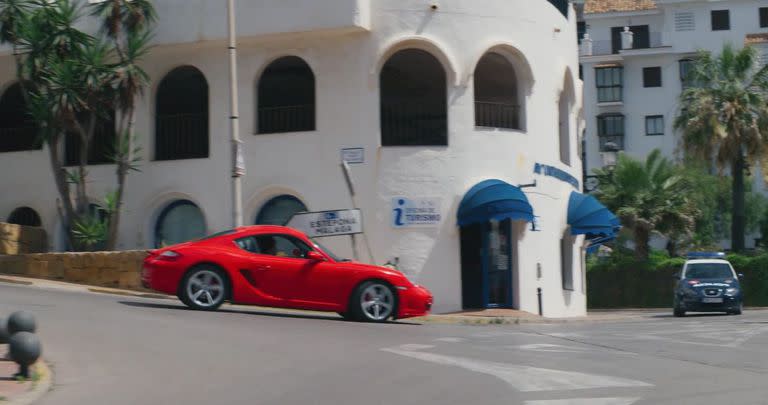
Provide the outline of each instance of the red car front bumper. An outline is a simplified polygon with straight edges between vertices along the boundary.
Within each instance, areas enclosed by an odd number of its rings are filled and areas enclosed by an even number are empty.
[[[429,314],[433,304],[433,296],[426,288],[419,286],[415,286],[404,289],[398,288],[399,292],[399,301],[397,318],[399,319],[413,317],[424,316]]]

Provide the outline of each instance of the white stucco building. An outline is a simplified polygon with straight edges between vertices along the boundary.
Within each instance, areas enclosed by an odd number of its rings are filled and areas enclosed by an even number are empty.
[[[749,42],[765,55],[765,44],[768,37],[768,0],[583,0],[576,6],[582,13],[579,24],[580,37],[586,33],[580,41],[581,74],[584,86],[585,152],[585,173],[590,174],[594,168],[604,166],[611,154],[604,154],[611,149],[617,149],[642,160],[654,149],[659,148],[667,157],[675,157],[680,137],[673,131],[673,123],[678,111],[678,99],[684,85],[684,77],[698,51],[704,49],[718,54],[726,42],[739,47]],[[754,246],[754,238],[747,238],[748,246]],[[764,182],[758,181],[755,185],[761,190]]]
[[[542,288],[544,316],[584,316],[586,308],[583,262],[586,232],[595,237],[588,224],[568,224],[569,198],[580,189],[581,167],[578,133],[583,130],[575,12],[564,0],[251,0],[237,2],[240,127],[247,173],[242,181],[245,223],[282,223],[296,211],[318,211],[357,207],[362,210],[366,238],[358,238],[359,259],[380,264],[399,258],[399,268],[435,294],[435,312],[498,306],[538,313],[537,289]],[[159,17],[154,46],[144,65],[153,82],[138,106],[137,127],[143,146],[142,172],[129,176],[119,249],[151,248],[231,227],[231,151],[229,133],[229,90],[225,4],[208,0],[155,0]],[[0,129],[18,141],[6,141],[0,154],[0,216],[28,221],[37,216],[50,235],[51,250],[66,249],[55,204],[57,196],[45,147],[38,149],[17,137],[29,129],[12,114],[0,114]],[[0,64],[0,81],[7,90],[0,103],[0,110],[18,112],[18,100],[13,98],[14,65],[7,51]],[[114,167],[108,164],[90,165],[92,198],[100,199],[114,185]],[[438,215],[421,224],[396,223],[393,212],[403,206],[425,206]],[[364,161],[350,166],[356,193],[352,200],[339,163],[345,147],[362,151]],[[342,255],[353,256],[348,236],[322,240]],[[578,222],[580,195],[573,195],[571,222]]]

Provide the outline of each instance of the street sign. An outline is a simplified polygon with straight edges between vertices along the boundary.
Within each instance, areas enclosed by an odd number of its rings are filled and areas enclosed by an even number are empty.
[[[360,164],[365,162],[364,148],[345,148],[341,149],[341,158],[342,162],[346,162],[349,164]]]
[[[310,237],[321,237],[343,235],[352,235],[362,233],[362,217],[360,209],[347,209],[345,210],[335,210],[315,212],[298,213],[294,215],[288,223],[287,226],[300,230]]]

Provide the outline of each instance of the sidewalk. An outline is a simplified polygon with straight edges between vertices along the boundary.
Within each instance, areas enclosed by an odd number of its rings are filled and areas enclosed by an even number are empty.
[[[582,322],[598,322],[646,319],[660,313],[671,314],[671,310],[666,307],[656,309],[635,309],[601,310],[591,311],[587,316],[567,318],[546,318],[526,312],[512,309],[491,309],[441,314],[435,314],[423,317],[403,319],[403,322],[412,323],[456,324],[473,325],[516,324],[530,324],[539,323],[544,324]],[[89,293],[99,293],[146,298],[176,300],[178,298],[158,293],[150,293],[110,288],[99,287],[56,281],[27,278],[0,274],[0,283],[7,283],[23,285],[29,285],[49,289],[56,289]],[[275,313],[317,315],[319,312],[288,309],[233,305],[226,305],[222,308],[235,308],[262,312]]]
[[[18,365],[11,361],[5,358],[8,351],[8,345],[0,345],[0,404],[6,405],[27,405],[32,403],[37,400],[49,390],[51,386],[51,373],[46,364],[41,361],[30,367],[31,378],[27,380],[17,379],[12,376],[18,372]]]

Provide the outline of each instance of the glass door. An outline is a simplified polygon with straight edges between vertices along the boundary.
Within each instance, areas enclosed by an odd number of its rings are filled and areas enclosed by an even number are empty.
[[[491,220],[487,236],[485,270],[487,275],[486,302],[487,307],[510,307],[512,302],[511,263],[511,224],[510,220],[505,220],[500,222]]]

